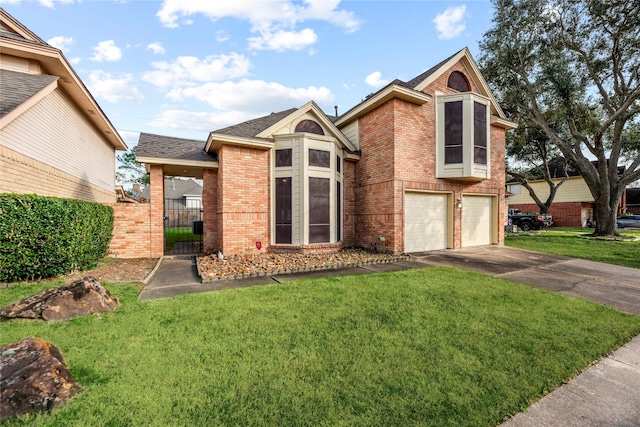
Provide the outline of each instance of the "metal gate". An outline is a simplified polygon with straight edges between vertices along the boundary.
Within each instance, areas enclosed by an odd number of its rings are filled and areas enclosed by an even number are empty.
[[[184,198],[180,199],[164,199],[164,225],[165,247],[165,255],[188,254],[197,254],[202,252],[203,221],[202,206],[189,206]]]

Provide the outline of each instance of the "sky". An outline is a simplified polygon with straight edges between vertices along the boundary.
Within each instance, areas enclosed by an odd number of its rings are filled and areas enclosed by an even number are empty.
[[[491,25],[493,6],[489,1],[369,1],[311,0],[302,1],[232,0],[99,1],[85,0],[0,0],[0,6],[45,41],[60,49],[130,148],[136,144],[140,132],[206,141],[209,132],[274,112],[301,106],[313,99],[328,115],[335,115],[334,105],[342,114],[394,78],[409,80],[466,46],[476,58],[479,53],[478,43]]]

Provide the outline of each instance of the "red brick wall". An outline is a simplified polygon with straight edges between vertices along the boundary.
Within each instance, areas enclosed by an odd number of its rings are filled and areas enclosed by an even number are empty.
[[[423,91],[434,97],[431,101],[419,106],[397,99],[388,102],[359,119],[359,136],[362,159],[357,163],[355,183],[356,209],[356,245],[367,247],[384,233],[387,242],[387,249],[398,252],[404,250],[404,192],[409,189],[452,192],[454,199],[462,198],[464,193],[498,195],[498,208],[497,241],[502,244],[504,236],[504,162],[505,130],[494,126],[490,127],[491,149],[491,178],[477,183],[439,179],[435,178],[436,144],[435,92],[450,93],[456,92],[446,87],[449,74],[453,71],[460,71],[469,76],[462,63],[458,63],[443,74]],[[461,209],[454,208],[454,231],[453,248],[461,248]],[[472,89],[478,91],[473,82],[469,79]]]
[[[234,254],[257,253],[256,242],[262,242],[261,252],[267,251],[270,240],[270,158],[269,151],[249,148],[223,145],[219,150],[218,193],[218,241],[220,249],[223,253]]]
[[[582,227],[581,212],[583,206],[583,202],[560,202],[558,203],[554,203],[550,206],[549,213],[553,218],[554,226],[561,227]],[[510,204],[508,209],[518,209],[524,213],[531,212],[540,212],[539,207],[535,204]],[[585,204],[585,207],[593,207],[593,204]]]
[[[396,251],[401,249],[397,247],[397,224],[401,220],[396,211],[394,192],[394,121],[395,105],[401,101],[391,100],[359,119],[359,141],[362,155],[355,168],[355,222],[356,226],[355,245],[368,248],[371,242],[378,242],[378,237],[384,235],[387,240],[387,249]]]
[[[217,186],[218,182],[218,169],[204,169],[203,174],[203,192],[202,196],[203,216],[203,249],[205,253],[211,253],[218,250],[218,190]]]
[[[344,167],[342,187],[344,204],[343,209],[343,246],[348,247],[355,246],[356,242],[356,222],[355,188],[355,177],[356,163],[350,161],[343,162]]]
[[[150,175],[150,254],[151,257],[160,257],[164,255],[164,174],[162,165],[150,165],[149,173]]]
[[[110,205],[114,210],[114,222],[113,237],[109,249],[110,255],[115,257],[124,258],[149,258],[156,257],[151,250],[151,205],[148,203],[115,203]]]

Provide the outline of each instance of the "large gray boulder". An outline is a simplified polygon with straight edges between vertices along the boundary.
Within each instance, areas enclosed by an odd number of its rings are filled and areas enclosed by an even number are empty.
[[[49,410],[63,405],[75,394],[81,390],[67,368],[64,365],[62,356],[55,346],[39,339],[27,338],[27,339],[0,347],[0,421],[12,417],[38,411]]]
[[[58,321],[76,317],[85,316],[92,313],[112,312],[118,305],[117,298],[112,299],[108,291],[95,278],[88,276],[83,279],[61,287],[45,290],[4,307],[0,312],[0,316],[7,318],[22,318],[41,319],[47,321]]]

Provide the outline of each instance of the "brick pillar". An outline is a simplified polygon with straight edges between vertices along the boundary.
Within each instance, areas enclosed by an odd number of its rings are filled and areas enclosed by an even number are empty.
[[[203,193],[202,197],[203,217],[203,244],[205,253],[211,253],[218,250],[218,187],[218,169],[204,169],[203,174]]]
[[[164,175],[162,165],[155,165],[150,165],[149,175],[150,173],[150,257],[160,257],[164,255]]]

